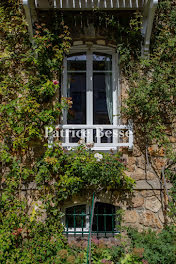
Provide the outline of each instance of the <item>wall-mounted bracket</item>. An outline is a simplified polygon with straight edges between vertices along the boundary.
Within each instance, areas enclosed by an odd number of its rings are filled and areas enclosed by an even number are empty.
[[[144,41],[142,47],[142,56],[145,57],[149,55],[150,43],[151,36],[153,24],[155,13],[156,8],[158,4],[158,0],[148,0],[145,5],[144,8],[143,15],[143,19],[141,32],[144,39]]]
[[[33,33],[34,35],[33,25],[37,20],[37,15],[35,7],[35,0],[23,0],[23,4],[26,16],[26,20],[28,24],[28,30],[31,43],[32,41],[33,43]]]

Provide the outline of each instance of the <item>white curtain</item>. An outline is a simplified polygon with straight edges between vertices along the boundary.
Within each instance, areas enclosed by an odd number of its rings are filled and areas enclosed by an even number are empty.
[[[109,62],[108,58],[109,59],[107,56],[106,60],[107,60],[105,64],[106,66],[105,65],[105,70],[109,72],[105,72],[105,78],[106,94],[106,99],[108,115],[110,122],[110,124],[113,124],[113,105],[112,88],[112,80],[111,63],[111,59]]]

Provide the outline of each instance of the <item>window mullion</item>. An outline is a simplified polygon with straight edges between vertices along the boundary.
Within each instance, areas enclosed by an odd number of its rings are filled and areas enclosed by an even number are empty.
[[[86,111],[87,125],[93,125],[93,58],[92,53],[89,49],[87,52],[87,71],[86,90]],[[87,132],[87,143],[92,143],[93,141],[93,129],[88,129]]]
[[[113,95],[113,125],[118,125],[118,112],[117,108],[118,104],[118,96],[117,92],[118,90],[117,73],[117,53],[113,53],[112,56],[112,79]],[[113,143],[115,146],[118,142],[118,130],[114,130],[113,133]]]

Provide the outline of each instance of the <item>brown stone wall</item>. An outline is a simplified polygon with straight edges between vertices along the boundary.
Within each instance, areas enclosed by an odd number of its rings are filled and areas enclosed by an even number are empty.
[[[123,159],[127,165],[126,174],[136,180],[136,184],[134,194],[129,196],[122,190],[121,193],[117,192],[117,191],[98,194],[97,201],[111,203],[124,209],[123,225],[135,227],[141,230],[149,227],[158,230],[162,228],[165,221],[164,213],[166,200],[163,193],[163,184],[160,179],[160,172],[164,162],[163,154],[159,153],[155,157],[155,162],[156,166],[155,169],[147,163],[145,154],[141,152],[140,148],[138,145],[134,135],[134,147],[132,151],[128,151],[127,149],[121,149],[123,152]],[[95,44],[103,46],[108,46],[115,47],[113,40],[109,40],[105,37],[101,35],[99,31],[98,35],[93,27],[91,26],[81,29],[80,38],[78,38],[78,34],[76,32],[75,38],[73,35],[73,45],[77,46],[85,44],[90,45]],[[63,210],[66,207],[71,205],[80,204],[91,202],[92,192],[91,190],[90,193],[83,193],[69,201],[67,201],[61,206]],[[33,199],[37,200],[35,188],[32,184],[27,187],[28,190],[23,191],[23,195],[28,197],[30,210],[37,205],[31,200]],[[122,102],[127,96],[127,91],[129,88],[128,81],[121,75],[120,87],[121,95],[118,102]],[[171,139],[175,148],[176,146],[176,137],[171,132]],[[151,146],[155,153],[157,153],[157,146]],[[167,183],[167,189],[171,188],[171,184]],[[126,120],[122,120],[122,124],[126,122]]]
[[[142,231],[143,229],[150,228],[158,230],[162,228],[164,223],[164,218],[162,202],[162,190],[135,190],[132,195],[123,195],[125,191],[119,192],[116,191],[112,192],[101,193],[96,197],[97,201],[101,202],[110,203],[114,205],[119,208],[122,208],[124,211],[122,225],[134,227]],[[86,195],[82,194],[82,196],[73,198],[73,201],[67,201],[63,206],[66,207],[72,205],[87,203],[89,201],[90,205],[92,195],[91,193]]]
[[[167,181],[165,186],[161,177],[161,172],[163,167],[166,163],[164,156],[164,150],[158,147],[158,145],[154,144],[144,149],[145,146],[142,146],[142,139],[137,139],[135,136],[135,128],[134,130],[134,146],[132,151],[130,152],[126,149],[120,148],[123,153],[123,159],[127,165],[126,174],[131,177],[136,181],[134,196],[132,199],[132,205],[125,208],[124,223],[125,225],[129,225],[137,228],[140,230],[147,228],[157,229],[161,229],[166,221],[169,221],[166,217],[166,213],[168,202],[168,198],[166,194],[166,189],[170,190],[169,189],[173,186],[169,183]],[[120,87],[121,85],[121,98],[122,106],[124,99],[128,97],[129,84],[125,77],[121,75]],[[169,131],[170,142],[172,143],[173,149],[175,149],[176,136],[173,127],[167,131]],[[127,121],[123,118],[122,121],[124,123]],[[150,157],[150,162],[149,159],[149,155]]]

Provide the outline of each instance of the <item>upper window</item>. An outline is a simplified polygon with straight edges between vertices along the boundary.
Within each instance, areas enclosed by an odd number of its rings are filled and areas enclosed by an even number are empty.
[[[117,89],[116,72],[115,67],[116,63],[115,58],[116,58],[115,53],[111,52],[106,52],[98,51],[91,48],[93,49],[88,49],[84,52],[77,53],[73,53],[65,59],[64,85],[64,89],[63,93],[65,97],[71,97],[73,102],[72,108],[70,110],[67,114],[64,121],[65,124],[76,124],[99,125],[103,124],[106,125],[117,125],[116,119],[117,115]]]
[[[63,97],[71,97],[73,103],[71,109],[63,111],[63,116],[62,123],[60,126],[62,133],[62,144],[64,147],[71,148],[77,147],[80,142],[91,147],[92,150],[101,151],[117,150],[118,147],[128,147],[131,149],[133,145],[133,137],[132,126],[128,125],[120,125],[120,106],[119,102],[120,94],[120,90],[118,90],[118,58],[117,54],[113,48],[97,46],[96,45],[91,47],[85,46],[80,47],[76,46],[72,47],[69,56],[64,58],[62,94]]]
[[[101,53],[95,52],[97,53],[92,52],[88,54],[86,53],[81,53],[72,55],[67,58],[67,96],[72,98],[73,102],[72,110],[68,113],[67,120],[68,124],[113,124],[113,108],[112,95],[113,91],[112,82],[112,55],[108,55]]]
[[[118,56],[114,49],[107,47],[93,46],[90,48],[85,46],[81,47],[74,46],[71,50],[70,55],[64,58],[63,76],[62,95],[64,97],[72,97],[72,108],[68,110],[64,110],[63,115],[62,123],[60,127],[63,133],[62,140],[62,146],[69,148],[75,148],[80,142],[86,144],[91,147],[92,150],[108,151],[112,149],[115,150],[121,146],[130,147],[131,149],[133,142],[132,131],[127,139],[123,135],[130,128],[126,125],[120,125],[120,106],[119,102],[120,94],[118,88]],[[120,130],[124,130],[122,134]]]

